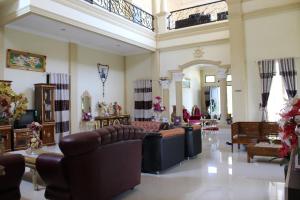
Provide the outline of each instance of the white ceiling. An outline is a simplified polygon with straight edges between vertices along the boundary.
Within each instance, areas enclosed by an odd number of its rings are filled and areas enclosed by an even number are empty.
[[[149,53],[150,51],[134,45],[130,44],[102,35],[75,27],[61,22],[56,21],[40,16],[34,14],[30,14],[11,23],[5,26],[9,28],[15,29],[39,35],[56,39],[61,40],[67,42],[71,42],[75,43],[92,48],[97,49],[116,54],[125,56],[138,54]],[[4,0],[0,0],[0,4]]]

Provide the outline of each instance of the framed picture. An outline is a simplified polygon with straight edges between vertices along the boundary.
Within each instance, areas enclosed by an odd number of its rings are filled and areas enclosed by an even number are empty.
[[[7,52],[7,68],[11,68],[18,69],[33,71],[41,72],[45,72],[46,68],[46,56],[36,54],[25,52],[14,50],[8,49]]]
[[[182,82],[182,87],[185,88],[190,88],[191,87],[190,83],[190,79],[188,78],[184,78]]]

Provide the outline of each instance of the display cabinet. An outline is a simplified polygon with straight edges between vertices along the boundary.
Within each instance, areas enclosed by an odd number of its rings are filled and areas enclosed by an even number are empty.
[[[37,111],[37,118],[39,122],[43,127],[41,131],[40,137],[42,140],[44,145],[54,145],[55,143],[55,94],[55,90],[56,86],[52,84],[35,84],[35,108]]]

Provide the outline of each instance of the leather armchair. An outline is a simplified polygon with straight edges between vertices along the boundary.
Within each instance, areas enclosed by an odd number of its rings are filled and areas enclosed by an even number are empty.
[[[4,166],[5,174],[1,176],[0,177],[0,199],[3,200],[19,200],[21,197],[20,191],[19,187],[25,170],[25,161],[23,156],[22,155],[14,154],[7,154],[5,155],[1,155],[0,158],[0,165]]]
[[[142,140],[144,136],[142,129],[131,126],[120,125],[120,126],[107,127],[99,129],[95,131],[75,134],[64,137],[59,144],[60,149],[64,155],[50,154],[42,154],[37,159],[36,166],[39,173],[46,184],[45,196],[47,199],[74,200],[83,200],[87,199],[92,200],[107,200],[118,194],[134,187],[140,183],[142,154]]]

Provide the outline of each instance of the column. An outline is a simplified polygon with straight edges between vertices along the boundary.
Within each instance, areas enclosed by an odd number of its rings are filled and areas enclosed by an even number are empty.
[[[168,24],[168,20],[167,18],[169,14],[168,11],[167,4],[167,0],[160,0],[160,11],[157,15],[157,27],[158,25],[157,30],[158,28],[157,32],[162,33],[167,31],[168,29],[167,30]]]
[[[163,103],[166,108],[165,112],[163,112],[163,117],[166,117],[170,122],[170,112],[169,108],[170,110],[169,94],[169,89],[170,81],[169,79],[161,78],[160,83],[162,89]]]
[[[227,105],[227,83],[226,79],[227,75],[226,73],[226,69],[219,69],[217,73],[217,77],[220,89],[220,97],[221,115],[220,124],[222,125],[226,125],[227,123],[226,119],[227,119],[228,110]]]
[[[183,104],[182,89],[182,82],[184,75],[182,72],[174,72],[173,75],[173,80],[175,81],[176,95],[176,116],[178,116],[182,118],[183,114],[182,111],[183,107],[182,102]]]
[[[247,109],[248,105],[247,100],[247,77],[246,66],[245,43],[244,24],[242,8],[242,0],[227,0],[229,12],[229,26],[230,36],[231,58],[231,72],[232,76],[233,98],[233,121],[242,121],[247,120]]]
[[[153,22],[154,30],[157,34],[158,31],[158,17],[157,15],[159,11],[157,4],[157,0],[152,0],[152,14],[154,18],[153,20],[154,20]]]
[[[160,85],[159,83],[160,79],[160,53],[159,51],[155,51],[153,54],[152,75],[152,93],[153,97],[160,96],[162,96]]]
[[[4,76],[5,62],[5,54],[4,39],[4,27],[2,26],[0,26],[0,80],[5,80]]]
[[[70,129],[70,134],[75,133],[79,131],[79,125],[81,112],[78,112],[81,110],[78,103],[78,99],[79,97],[77,89],[78,87],[77,83],[78,79],[77,62],[77,45],[73,43],[69,43],[69,73],[71,78],[70,91],[70,100],[71,98],[70,105],[70,120],[71,124]]]

